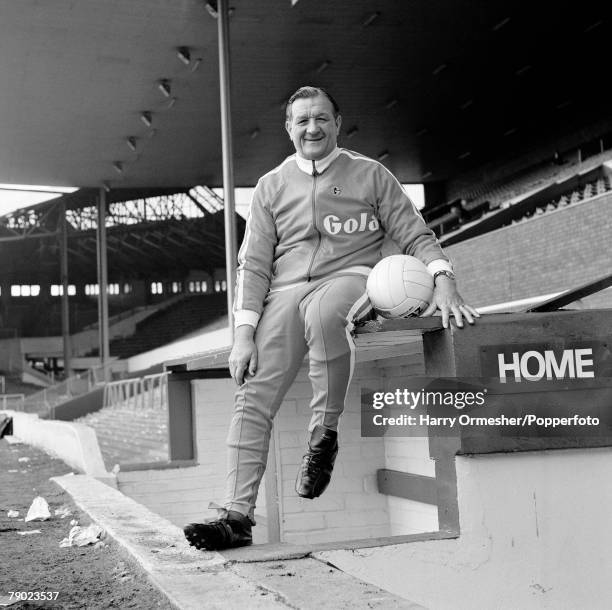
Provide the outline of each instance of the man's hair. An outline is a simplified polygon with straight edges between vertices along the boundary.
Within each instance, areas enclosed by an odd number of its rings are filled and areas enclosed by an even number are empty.
[[[296,99],[313,98],[323,94],[332,104],[334,116],[336,119],[340,112],[339,106],[333,96],[324,89],[320,87],[308,86],[302,86],[288,99],[286,106],[286,120],[291,120],[292,105]]]

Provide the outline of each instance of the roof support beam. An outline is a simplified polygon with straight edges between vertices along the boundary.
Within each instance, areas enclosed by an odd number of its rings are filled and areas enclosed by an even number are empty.
[[[218,34],[219,56],[220,89],[222,140],[223,176],[226,264],[226,274],[228,321],[232,338],[233,338],[233,317],[232,313],[236,272],[236,262],[237,257],[234,187],[233,154],[232,139],[231,108],[231,96],[230,83],[231,79],[230,66],[229,13],[229,0],[218,0]]]
[[[99,190],[98,205],[97,232],[97,246],[98,280],[99,291],[98,298],[99,340],[99,353],[102,364],[104,368],[104,377],[105,381],[110,381],[107,365],[110,357],[109,340],[108,297],[107,291],[108,277],[107,244],[106,233],[106,191],[102,186]]]
[[[60,270],[62,290],[61,299],[61,312],[63,347],[64,373],[66,379],[71,376],[71,352],[69,302],[68,287],[69,283],[68,272],[68,228],[66,218],[65,202],[62,201],[59,207],[59,217],[58,222],[60,225],[61,236],[60,243]]]

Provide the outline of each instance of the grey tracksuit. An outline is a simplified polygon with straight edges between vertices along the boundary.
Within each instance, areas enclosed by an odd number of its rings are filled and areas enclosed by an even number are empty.
[[[311,431],[317,423],[336,430],[352,373],[354,346],[350,335],[354,321],[368,314],[371,308],[365,294],[366,273],[380,260],[384,235],[389,235],[405,253],[419,257],[433,271],[450,268],[450,263],[397,179],[380,163],[351,151],[337,148],[324,160],[312,162],[293,155],[274,170],[261,178],[255,190],[239,259],[236,295],[234,308],[236,325],[249,324],[256,327],[255,340],[258,351],[258,367],[254,376],[246,378],[236,395],[236,407],[228,437],[228,473],[225,508],[252,514],[266,462],[272,420],[307,353],[309,357],[309,374],[313,387]]]

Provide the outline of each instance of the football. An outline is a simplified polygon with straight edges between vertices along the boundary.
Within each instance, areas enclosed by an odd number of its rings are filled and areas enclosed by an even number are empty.
[[[434,286],[433,277],[423,262],[412,256],[399,254],[386,257],[377,263],[369,275],[367,282],[367,293],[374,309],[382,316],[386,318],[403,318],[420,314],[428,307],[432,300]]]

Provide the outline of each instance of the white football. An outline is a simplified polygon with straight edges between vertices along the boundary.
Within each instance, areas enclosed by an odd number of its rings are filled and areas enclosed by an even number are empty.
[[[432,300],[434,286],[433,277],[423,262],[412,256],[399,254],[386,257],[377,263],[370,273],[367,282],[367,293],[374,309],[382,316],[388,318],[403,318],[420,314],[428,307]]]

